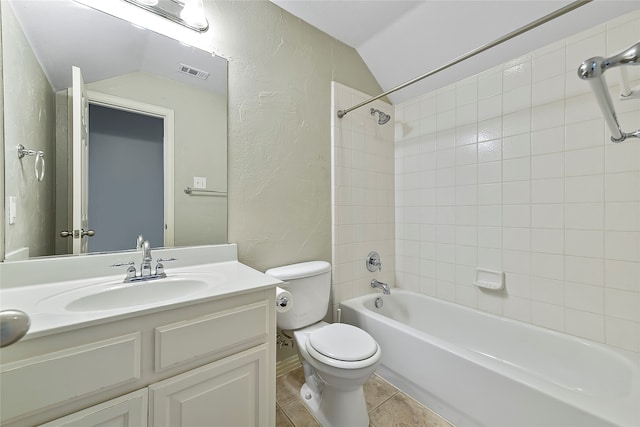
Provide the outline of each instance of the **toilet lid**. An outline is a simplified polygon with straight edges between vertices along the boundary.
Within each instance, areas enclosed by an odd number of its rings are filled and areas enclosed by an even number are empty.
[[[375,354],[378,348],[376,341],[365,331],[351,325],[340,323],[334,323],[325,326],[314,331],[309,335],[308,342],[316,351],[325,356],[333,359],[345,361],[357,361],[366,359]]]

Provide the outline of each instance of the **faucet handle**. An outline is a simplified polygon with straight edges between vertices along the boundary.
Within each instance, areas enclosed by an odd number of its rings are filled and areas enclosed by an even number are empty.
[[[131,266],[135,265],[134,261],[128,261],[130,262],[118,263],[110,265],[110,267],[118,267],[127,266]]]
[[[117,267],[128,266],[126,273],[125,281],[135,278],[137,273],[136,270],[134,261],[128,261],[130,262],[112,264],[110,267]]]
[[[157,261],[155,269],[155,273],[157,276],[161,276],[166,277],[166,275],[164,272],[164,266],[161,262],[167,262],[176,261],[177,259],[172,257],[167,259],[158,258]]]
[[[132,262],[132,265],[129,266],[126,271],[126,275],[125,280],[130,279],[132,279],[136,277],[136,269]]]

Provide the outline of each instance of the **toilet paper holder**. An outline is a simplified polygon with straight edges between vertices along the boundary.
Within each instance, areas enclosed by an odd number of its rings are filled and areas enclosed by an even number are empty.
[[[285,313],[290,309],[293,302],[293,298],[290,292],[285,289],[276,286],[276,296],[275,300],[276,310],[279,313]]]
[[[277,298],[276,299],[276,305],[283,308],[287,307],[289,303],[289,297],[285,295],[286,296],[281,296]]]

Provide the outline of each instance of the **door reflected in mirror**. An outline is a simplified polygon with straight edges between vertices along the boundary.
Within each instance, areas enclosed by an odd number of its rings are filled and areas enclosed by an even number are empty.
[[[89,198],[88,210],[91,214],[91,229],[100,231],[88,240],[88,252],[104,252],[131,249],[132,243],[131,235],[141,234],[151,242],[163,242],[163,246],[172,246],[173,235],[165,237],[165,233],[173,229],[173,223],[169,224],[170,219],[165,215],[164,156],[164,118],[90,103],[89,109],[90,125],[89,139],[91,143],[89,154],[89,193],[98,196]],[[135,209],[128,208],[136,205]]]
[[[94,237],[85,237],[89,252],[134,249],[136,235],[143,234],[156,247],[227,243],[227,65],[226,60],[68,0],[11,0],[2,4],[2,44],[4,71],[5,200],[15,197],[17,210],[14,224],[5,219],[5,260],[73,253],[73,237],[61,238],[60,231],[95,231]],[[89,168],[82,170],[73,155],[73,114],[72,65],[81,69],[86,86],[89,111],[87,119]],[[17,158],[15,148],[19,143],[45,153],[47,175],[43,182],[37,182],[31,163]],[[162,143],[147,141],[147,136],[127,135],[125,129],[137,131],[141,125],[129,123],[127,113],[160,121]],[[88,178],[87,211],[84,223],[74,222],[74,180],[83,174]],[[92,116],[101,109],[111,109],[118,125],[109,137],[103,122],[94,122]],[[185,189],[194,187],[194,179],[208,191],[186,193]],[[201,70],[209,74],[206,79],[195,77],[190,70]],[[141,149],[142,144],[155,144],[155,150]],[[146,229],[155,221],[153,230]]]

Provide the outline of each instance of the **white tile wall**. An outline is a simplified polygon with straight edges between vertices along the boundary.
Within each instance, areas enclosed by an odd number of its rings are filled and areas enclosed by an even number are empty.
[[[640,11],[612,21],[396,107],[395,193],[396,199],[396,285],[507,317],[587,338],[640,354],[640,139],[613,144],[589,86],[575,75],[580,62],[594,55],[608,56],[640,40]],[[506,271],[506,291],[489,293],[471,286],[475,267]],[[640,101],[615,102],[622,129],[628,132],[640,129]],[[633,85],[640,84],[640,67],[629,70]],[[613,91],[617,80],[616,71],[606,74]],[[352,286],[344,295],[355,293]]]
[[[333,273],[332,292],[334,313],[340,301],[374,291],[370,287],[371,278],[375,278],[395,286],[395,251],[394,118],[393,107],[381,101],[377,101],[366,107],[351,112],[341,120],[335,115],[339,109],[347,108],[370,97],[334,81],[332,85],[333,106],[332,157],[332,198],[333,248],[332,255]],[[407,159],[405,183],[411,188],[411,182],[434,179],[421,171],[422,158]],[[370,273],[365,266],[365,259],[370,251],[378,251],[383,265],[381,272]],[[386,125],[377,125],[377,116],[370,116],[370,108],[377,108],[393,116]],[[436,116],[431,114],[431,120],[415,123],[417,129],[413,131],[418,133],[420,126],[435,128]],[[419,212],[407,211],[407,220],[419,217]],[[455,106],[455,98],[445,101]],[[435,100],[432,105],[432,112],[436,111]]]

